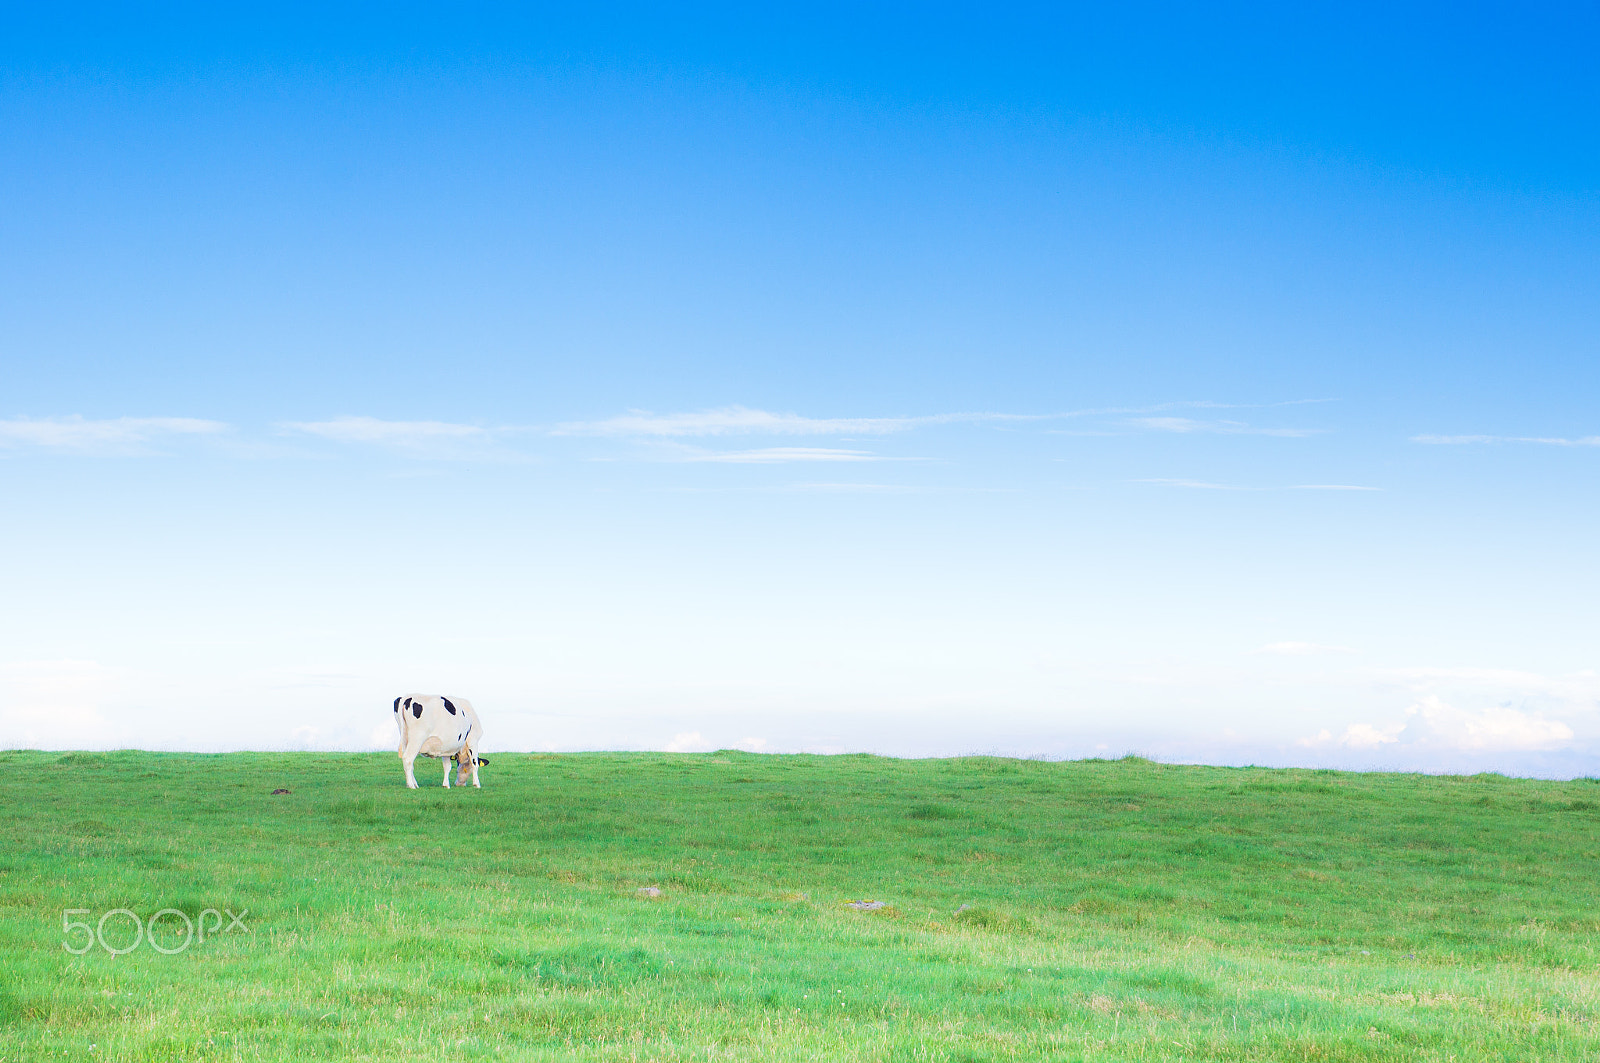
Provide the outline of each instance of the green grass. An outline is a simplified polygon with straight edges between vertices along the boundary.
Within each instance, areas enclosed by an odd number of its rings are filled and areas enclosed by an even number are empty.
[[[394,755],[331,755],[0,752],[8,831],[0,859],[0,1060],[604,1059],[609,1060],[1593,1060],[1600,1057],[1595,891],[1600,862],[1600,785],[1507,779],[1162,766],[1139,760],[1050,763],[980,757],[932,761],[738,754],[493,755],[481,790],[404,789]],[[217,934],[177,955],[63,951],[62,909],[124,907],[146,918],[159,909],[248,908],[248,933]],[[117,916],[105,928],[113,946],[133,931]],[[888,902],[875,912],[845,906],[863,898]]]

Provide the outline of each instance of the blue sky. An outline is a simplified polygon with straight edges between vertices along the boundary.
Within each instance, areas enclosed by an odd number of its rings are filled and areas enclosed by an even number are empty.
[[[1595,13],[1560,8],[1085,9],[819,8],[790,11],[341,10],[4,12],[0,26],[0,488],[11,518],[0,532],[0,710],[10,745],[183,748],[369,748],[388,744],[388,698],[436,689],[472,698],[498,748],[744,748],[1079,756],[1141,751],[1169,759],[1585,774],[1600,769],[1594,546],[1600,449],[1600,151]]]

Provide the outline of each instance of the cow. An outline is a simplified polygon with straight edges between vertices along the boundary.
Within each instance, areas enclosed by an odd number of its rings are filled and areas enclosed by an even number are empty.
[[[469,770],[473,786],[481,787],[477,768],[489,762],[477,753],[482,735],[482,726],[472,706],[465,698],[413,694],[398,696],[393,703],[393,714],[400,731],[399,756],[404,768],[407,788],[418,788],[412,767],[417,756],[435,757],[444,761],[443,787],[450,787],[450,759],[457,763],[457,785],[465,786]]]

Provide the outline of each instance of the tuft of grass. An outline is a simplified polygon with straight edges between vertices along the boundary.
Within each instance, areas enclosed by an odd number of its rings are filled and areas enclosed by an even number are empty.
[[[481,789],[405,790],[394,755],[3,752],[9,845],[0,853],[0,1060],[1552,1060],[1600,1059],[1592,869],[1600,854],[1595,782],[1163,766],[1141,758],[1070,762],[716,754],[495,755]],[[63,912],[94,930],[102,913],[166,911],[154,931],[162,948],[178,949],[187,919],[206,937],[164,956],[145,941],[129,954],[63,950]],[[109,944],[134,941],[126,913],[109,917]],[[871,897],[884,908],[857,911],[843,902]]]
[[[13,993],[6,989],[0,987],[0,1027],[16,1025],[24,1019],[26,1011],[21,1001]]]
[[[965,905],[954,914],[953,919],[961,925],[991,930],[1011,932],[1023,931],[1029,928],[1028,921],[989,907]]]

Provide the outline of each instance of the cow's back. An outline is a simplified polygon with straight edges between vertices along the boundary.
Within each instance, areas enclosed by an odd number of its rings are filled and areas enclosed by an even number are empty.
[[[463,748],[476,750],[481,734],[481,723],[469,701],[457,697],[414,693],[400,696],[394,700],[393,711],[400,729],[400,750],[402,754],[410,746],[427,755],[452,755]]]

